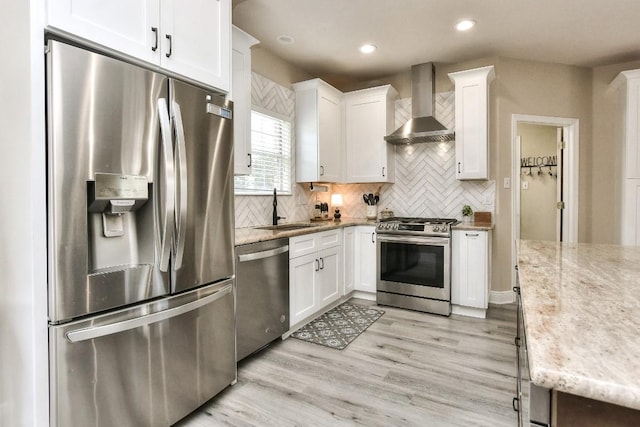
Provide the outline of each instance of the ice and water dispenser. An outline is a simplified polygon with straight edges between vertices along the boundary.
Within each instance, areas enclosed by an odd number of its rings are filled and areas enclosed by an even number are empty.
[[[126,175],[103,173],[95,173],[95,181],[88,181],[87,196],[88,224],[88,283],[90,288],[110,288],[115,298],[121,301],[133,302],[147,297],[149,290],[154,262],[154,219],[152,185],[146,176]]]

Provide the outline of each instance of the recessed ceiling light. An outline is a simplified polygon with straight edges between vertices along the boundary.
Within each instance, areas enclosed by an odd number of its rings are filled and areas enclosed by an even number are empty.
[[[282,44],[292,44],[295,42],[294,38],[288,35],[280,35],[275,39]]]
[[[462,20],[457,23],[455,27],[458,31],[466,31],[472,28],[476,25],[476,21],[472,20]]]
[[[375,45],[369,44],[363,44],[359,49],[361,53],[366,54],[370,54],[376,51],[377,47]]]

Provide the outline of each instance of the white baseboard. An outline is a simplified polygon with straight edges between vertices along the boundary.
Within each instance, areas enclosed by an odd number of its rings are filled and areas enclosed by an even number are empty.
[[[377,299],[376,294],[375,292],[371,292],[359,291],[355,290],[351,295],[353,298],[357,298],[366,300],[373,301],[375,302]]]
[[[456,305],[452,305],[452,309],[451,313],[454,314],[461,315],[478,318],[486,318],[486,310],[478,308],[469,307]]]
[[[515,293],[511,290],[507,291],[490,291],[489,299],[489,303],[496,304],[507,304],[515,302]]]

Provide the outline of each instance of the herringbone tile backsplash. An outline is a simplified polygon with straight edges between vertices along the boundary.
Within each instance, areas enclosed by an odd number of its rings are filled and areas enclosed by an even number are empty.
[[[344,205],[341,211],[344,217],[366,218],[366,206],[361,195],[380,191],[379,210],[388,208],[398,216],[439,217],[460,218],[462,205],[468,204],[476,211],[494,211],[495,201],[495,181],[459,181],[455,179],[455,142],[427,143],[396,147],[396,180],[394,184],[332,184],[327,193],[312,193],[306,184],[294,184],[291,196],[278,196],[278,213],[287,218],[285,222],[305,221],[313,214],[313,207],[316,201],[329,202],[331,192],[343,194]],[[253,104],[290,118],[294,122],[295,100],[294,92],[253,72],[252,85],[252,100]],[[268,224],[271,220],[272,196],[235,196],[236,227],[245,227]],[[454,92],[436,94],[435,117],[448,128],[454,128]],[[411,116],[411,99],[399,99],[395,105],[395,116],[396,128],[405,123]]]

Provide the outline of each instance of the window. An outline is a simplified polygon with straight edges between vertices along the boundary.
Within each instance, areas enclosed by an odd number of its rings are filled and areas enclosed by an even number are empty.
[[[251,115],[251,176],[235,176],[235,193],[259,195],[272,193],[275,187],[279,193],[291,194],[291,122],[277,117],[271,113],[265,113],[252,110]]]

